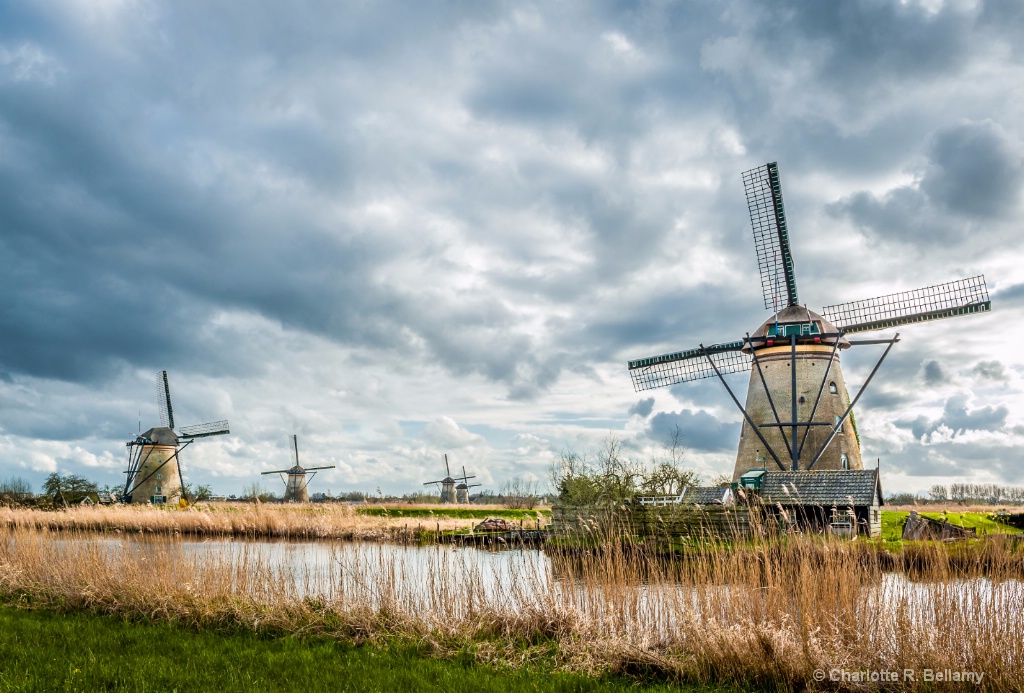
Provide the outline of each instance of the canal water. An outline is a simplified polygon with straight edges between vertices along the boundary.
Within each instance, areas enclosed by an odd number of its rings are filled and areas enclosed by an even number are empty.
[[[736,585],[695,585],[615,581],[612,594],[602,588],[603,580],[579,575],[537,549],[486,550],[448,545],[411,546],[382,543],[175,538],[101,535],[96,537],[57,538],[53,541],[70,560],[122,564],[144,579],[158,580],[173,588],[231,594],[256,601],[313,600],[414,614],[432,613],[458,619],[480,609],[511,613],[573,612],[610,623],[618,630],[665,634],[675,629],[681,617],[727,618],[737,604],[753,605],[768,595],[753,587]],[[857,589],[861,598],[860,618],[906,618],[920,626],[934,621],[938,603],[942,612],[957,611],[959,619],[990,619],[1018,632],[1024,625],[1024,583],[1015,580],[993,583],[981,578],[933,583],[914,581],[901,574],[887,573],[872,584]]]

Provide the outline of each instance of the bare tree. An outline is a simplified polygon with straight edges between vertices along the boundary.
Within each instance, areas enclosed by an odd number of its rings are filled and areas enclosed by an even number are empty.
[[[538,481],[516,478],[504,482],[499,489],[499,495],[504,506],[511,509],[534,509],[537,503],[539,485]]]
[[[678,495],[685,487],[700,485],[702,480],[699,474],[694,470],[682,466],[684,449],[682,429],[677,424],[664,442],[664,455],[660,457],[652,457],[652,468],[644,473],[639,483],[640,489],[643,493],[651,495]]]
[[[13,499],[19,500],[23,500],[32,496],[32,488],[31,483],[20,477],[14,476],[0,481],[0,496],[6,496]]]

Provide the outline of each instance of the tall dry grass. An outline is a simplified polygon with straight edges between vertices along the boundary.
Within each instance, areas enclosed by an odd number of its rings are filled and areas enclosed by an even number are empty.
[[[168,619],[199,627],[239,627],[358,640],[414,638],[445,654],[470,645],[481,659],[514,664],[552,656],[560,667],[593,673],[646,671],[696,683],[729,682],[780,690],[864,690],[860,683],[814,681],[815,669],[858,671],[948,670],[983,672],[982,686],[962,690],[1021,691],[1024,687],[1024,586],[1019,580],[1022,557],[1012,542],[998,538],[987,542],[985,562],[957,563],[942,545],[922,544],[915,553],[882,559],[883,554],[861,543],[796,536],[748,542],[741,548],[717,547],[693,553],[684,561],[665,561],[652,552],[610,541],[588,554],[555,547],[548,555],[525,553],[509,572],[500,573],[473,551],[436,547],[409,552],[366,543],[337,553],[326,572],[308,573],[299,565],[270,562],[257,544],[233,543],[228,551],[198,554],[177,540],[97,541],[92,535],[16,529],[0,533],[0,594],[7,603],[90,610],[154,619]],[[888,686],[892,690],[934,690],[919,679]],[[913,580],[900,570],[913,568]]]
[[[196,505],[184,510],[141,505],[77,506],[57,511],[0,507],[0,528],[71,531],[99,531],[154,534],[177,534],[199,536],[225,536],[257,538],[407,541],[431,532],[467,529],[480,521],[440,516],[431,519],[363,516],[347,505],[219,503]]]

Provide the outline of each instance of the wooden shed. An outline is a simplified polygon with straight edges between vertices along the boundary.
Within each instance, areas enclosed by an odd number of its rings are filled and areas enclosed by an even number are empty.
[[[765,506],[775,508],[780,517],[802,528],[814,531],[830,531],[842,534],[861,534],[876,538],[881,536],[881,507],[884,503],[878,469],[858,470],[790,471],[766,471],[761,475],[759,488],[750,488]]]

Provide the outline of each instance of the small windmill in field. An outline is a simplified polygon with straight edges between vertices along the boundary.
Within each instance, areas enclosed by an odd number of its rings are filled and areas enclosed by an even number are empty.
[[[265,472],[261,475],[280,474],[285,484],[284,502],[309,502],[308,485],[318,470],[333,469],[335,465],[305,468],[300,465],[297,441],[297,435],[293,435],[294,461],[294,466],[286,470],[278,470]]]
[[[464,465],[462,468],[463,474],[461,477],[461,482],[455,487],[456,495],[456,502],[460,504],[469,504],[469,488],[482,486],[478,483],[471,484],[467,482],[470,479],[475,478],[475,475],[467,475]]]
[[[441,503],[457,503],[456,486],[456,480],[452,477],[448,461],[447,454],[445,454],[444,458],[446,469],[446,475],[443,479],[423,483],[425,486],[434,485],[439,485],[441,494],[440,499]]]
[[[900,334],[878,339],[850,340],[847,335],[886,329],[921,322],[986,312],[992,309],[983,275],[976,276],[905,292],[825,307],[819,315],[799,303],[777,164],[771,163],[742,173],[751,220],[765,306],[774,314],[752,333],[735,341],[715,344],[628,362],[628,366],[636,392],[716,376],[720,379],[744,417],[733,478],[769,462],[782,470],[863,469],[858,437],[852,418],[853,408]],[[855,398],[851,402],[839,363],[839,351],[855,345],[888,344]],[[751,370],[745,407],[741,406],[723,374]]]
[[[180,462],[180,453],[197,439],[229,433],[228,421],[224,420],[183,427],[176,432],[167,371],[161,371],[157,376],[157,399],[161,425],[147,430],[127,443],[129,460],[122,500],[127,503],[145,503],[162,504],[182,499],[183,479]]]

